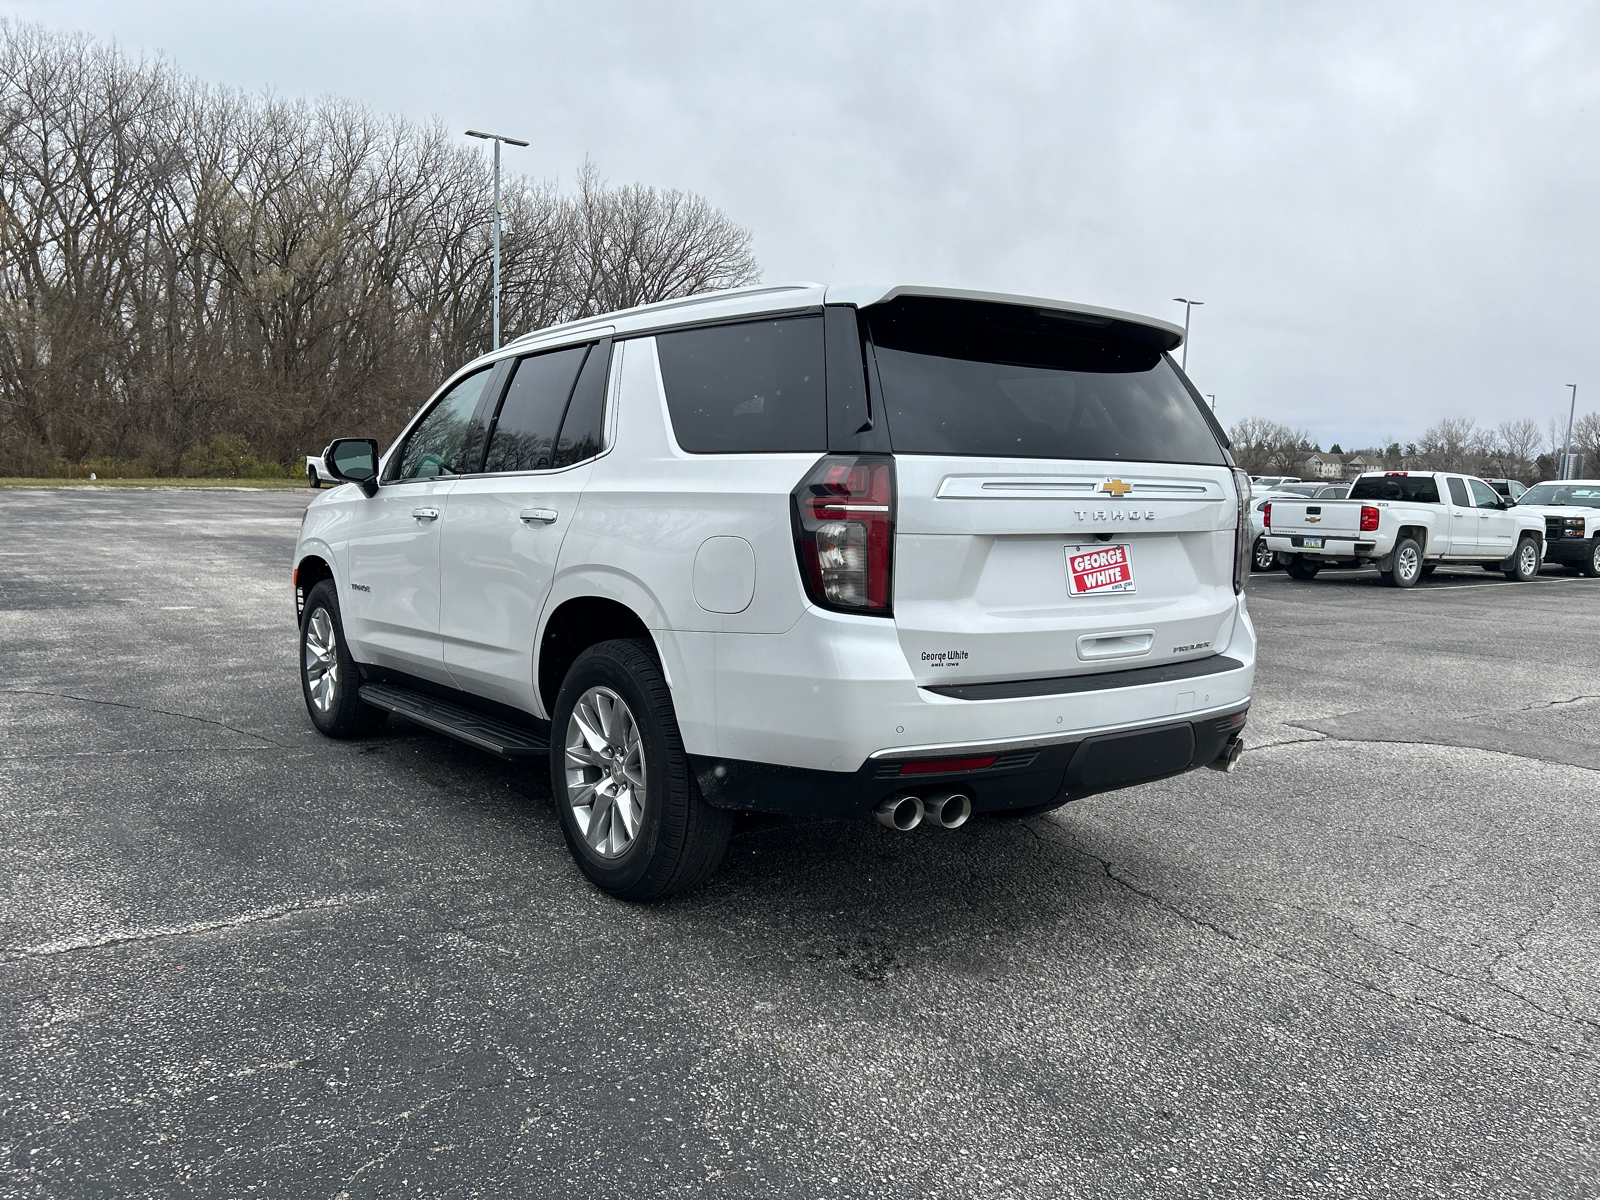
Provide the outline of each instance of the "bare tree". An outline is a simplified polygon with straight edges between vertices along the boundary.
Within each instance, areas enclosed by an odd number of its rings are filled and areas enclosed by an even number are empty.
[[[335,99],[314,104],[206,87],[158,59],[135,59],[91,39],[0,19],[0,461],[0,470],[44,470],[94,454],[141,460],[151,469],[176,470],[192,447],[227,442],[212,458],[288,460],[342,427],[391,434],[443,375],[490,345],[491,170],[482,151],[459,146],[438,123],[420,125]],[[525,332],[585,314],[755,281],[751,235],[701,197],[637,184],[611,187],[586,163],[570,196],[551,183],[513,177],[504,186],[503,313],[509,329]]]

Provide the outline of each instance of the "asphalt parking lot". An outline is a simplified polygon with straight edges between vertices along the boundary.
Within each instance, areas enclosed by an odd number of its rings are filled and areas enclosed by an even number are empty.
[[[1479,571],[1444,571],[1409,593],[1382,588],[1372,572],[1255,578],[1250,601],[1263,644],[1247,753],[1233,776],[1207,772],[1077,803],[1039,819],[897,835],[872,824],[773,822],[741,830],[711,887],[659,907],[624,906],[589,888],[566,854],[542,778],[397,721],[370,742],[330,743],[310,730],[297,683],[288,559],[308,492],[0,492],[0,826],[7,884],[0,892],[0,1193],[12,1196],[889,1197],[1594,1196],[1600,1180],[1600,582],[1552,573],[1520,587]]]

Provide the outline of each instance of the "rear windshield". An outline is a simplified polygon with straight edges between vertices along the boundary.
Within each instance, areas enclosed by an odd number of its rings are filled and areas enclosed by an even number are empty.
[[[1222,446],[1197,402],[1164,352],[1163,333],[1100,317],[1082,317],[1026,307],[967,301],[904,297],[864,310],[875,354],[892,449],[895,453],[1225,464]]]
[[[1436,480],[1430,476],[1385,475],[1362,477],[1354,483],[1347,498],[1353,500],[1388,500],[1436,504],[1441,502]]]

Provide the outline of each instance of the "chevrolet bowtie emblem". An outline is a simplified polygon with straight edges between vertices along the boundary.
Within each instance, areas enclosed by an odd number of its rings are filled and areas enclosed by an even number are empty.
[[[1132,486],[1118,479],[1111,479],[1103,483],[1098,490],[1104,493],[1120,497],[1132,490]]]
[[[1318,516],[1308,516],[1305,518],[1308,523],[1318,523],[1322,519]]]

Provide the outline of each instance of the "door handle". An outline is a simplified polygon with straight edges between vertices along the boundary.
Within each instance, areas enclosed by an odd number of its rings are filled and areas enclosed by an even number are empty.
[[[526,524],[549,524],[555,522],[558,518],[558,511],[551,509],[525,509],[520,512],[519,517]]]
[[[427,521],[436,520],[440,514],[439,510],[435,508],[418,508],[413,510],[411,515],[418,520]]]

